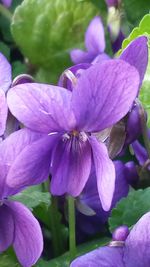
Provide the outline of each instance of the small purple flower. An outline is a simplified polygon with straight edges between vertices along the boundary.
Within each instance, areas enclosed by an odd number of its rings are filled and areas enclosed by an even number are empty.
[[[22,149],[23,143],[20,143],[20,133],[25,130],[21,130],[16,132],[9,137],[0,144],[0,164],[1,168],[0,175],[0,234],[0,252],[5,251],[9,246],[13,245],[16,254],[19,261],[23,267],[30,267],[36,263],[42,252],[43,248],[43,239],[41,229],[39,224],[30,211],[22,204],[18,202],[8,199],[15,194],[15,189],[8,186],[7,182],[7,178],[12,167],[13,163],[17,158],[17,156]],[[24,143],[29,144],[33,139],[38,138],[38,135],[33,137],[29,139],[25,133],[24,138]],[[17,138],[14,137],[17,133]]]
[[[12,0],[1,0],[4,6],[9,7],[11,6],[12,2]]]
[[[48,177],[50,170],[52,175],[51,188],[52,195],[62,195],[67,193],[75,197],[81,193],[89,177],[93,161],[96,173],[98,190],[102,205],[105,210],[109,210],[114,192],[115,180],[115,172],[113,162],[109,159],[107,150],[105,145],[97,140],[93,133],[98,132],[113,125],[124,116],[132,105],[139,87],[139,75],[135,68],[121,60],[110,60],[102,64],[96,64],[84,71],[77,81],[72,92],[61,87],[35,83],[18,85],[8,92],[8,105],[13,115],[27,127],[32,131],[43,133],[44,137],[24,149],[13,166],[12,170],[9,174],[7,181],[10,187],[19,188],[38,182],[40,182]]]
[[[100,17],[95,17],[90,23],[85,34],[85,43],[86,51],[81,50],[79,49],[75,49],[70,52],[70,55],[72,60],[74,64],[84,63],[88,63],[92,62],[99,54],[101,57],[101,62],[104,60],[110,59],[110,58],[105,52],[104,54],[105,46],[105,37],[104,28]],[[99,57],[99,61],[100,63],[100,59]]]
[[[88,181],[82,193],[76,201],[77,213],[76,217],[77,227],[78,239],[83,238],[85,233],[88,235],[94,234],[98,232],[103,231],[105,223],[107,222],[109,217],[112,210],[120,199],[128,195],[129,189],[130,184],[136,184],[138,180],[138,176],[135,172],[135,166],[134,162],[129,162],[126,164],[124,164],[120,161],[114,161],[115,170],[116,174],[115,189],[110,210],[106,212],[103,209],[99,198],[96,181],[96,176],[95,172],[93,168]]]
[[[119,240],[110,242],[110,245],[97,249],[82,256],[78,258],[71,263],[70,267],[86,267],[90,266],[95,267],[132,267],[136,266],[137,267],[149,267],[150,261],[150,213],[146,213],[136,224],[128,235],[128,230],[123,227],[122,230],[124,230],[124,241]],[[118,238],[119,236],[119,229],[118,231]]]
[[[33,82],[33,80],[31,76],[29,75],[23,74],[16,77],[14,81],[12,81],[12,73],[11,66],[5,57],[1,52],[0,55],[0,136],[3,140],[4,139],[11,133],[16,130],[18,130],[19,125],[15,118],[11,115],[8,109],[6,95],[9,89],[15,85],[29,82]]]

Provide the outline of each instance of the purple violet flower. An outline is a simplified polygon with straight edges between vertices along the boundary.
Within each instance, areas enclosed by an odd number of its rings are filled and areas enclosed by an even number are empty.
[[[132,229],[129,234],[127,228],[122,228],[124,231],[123,237],[123,241],[120,241],[120,236],[119,231],[117,234],[117,228],[115,235],[119,237],[119,240],[110,242],[110,245],[103,247],[101,247],[80,257],[76,259],[71,263],[70,267],[90,267],[88,266],[95,267],[135,267],[133,266],[140,267],[149,267],[150,259],[150,211],[143,216],[141,218]]]
[[[110,59],[110,58],[105,52],[104,54],[105,46],[105,37],[104,28],[100,17],[98,16],[96,16],[90,23],[85,34],[85,43],[86,51],[85,51],[78,49],[74,49],[70,52],[71,60],[72,60],[74,64],[84,63],[88,63],[92,62],[99,54],[101,57],[101,62],[104,60]],[[100,59],[99,57],[99,61],[100,63]]]
[[[1,0],[4,6],[9,7],[11,6],[12,2],[12,0]]]
[[[19,125],[17,121],[8,110],[7,101],[6,95],[9,89],[18,84],[33,82],[33,80],[31,76],[30,75],[22,74],[18,76],[12,82],[12,73],[11,66],[5,56],[1,53],[0,54],[0,74],[1,72],[0,79],[0,136],[3,140],[4,139],[11,133],[19,128]]]
[[[67,193],[75,197],[81,193],[89,177],[93,161],[97,178],[98,190],[102,205],[104,210],[109,210],[111,205],[115,184],[115,171],[113,163],[109,158],[107,150],[105,145],[97,140],[93,133],[98,132],[113,125],[127,114],[137,94],[139,86],[139,75],[136,69],[127,63],[121,60],[109,60],[102,64],[96,64],[84,71],[77,81],[72,92],[61,87],[44,84],[26,84],[18,85],[8,92],[8,104],[12,114],[28,128],[32,131],[43,133],[45,136],[38,141],[25,148],[15,162],[7,180],[10,187],[18,188],[33,184],[38,183],[47,178],[50,171],[52,175],[51,186],[51,191],[53,195],[62,195]]]
[[[12,201],[9,197],[15,194],[15,189],[8,186],[7,182],[7,178],[12,167],[13,163],[16,159],[19,152],[22,150],[23,144],[22,140],[19,137],[22,132],[27,132],[23,129],[14,133],[0,144],[0,163],[1,167],[0,176],[0,218],[1,216],[0,225],[0,235],[1,239],[0,246],[0,252],[5,251],[9,246],[13,245],[16,254],[19,261],[23,267],[30,267],[36,263],[42,252],[43,248],[43,239],[41,230],[40,226],[38,222],[29,210],[22,204],[16,201]],[[33,136],[29,139],[27,134],[24,134],[24,143],[29,144],[33,139],[38,138],[38,134]],[[15,137],[17,133],[17,139]]]
[[[135,166],[134,162],[129,162],[126,164],[124,164],[120,161],[114,161],[114,163],[116,174],[115,189],[110,210],[106,212],[103,209],[99,197],[96,182],[96,175],[94,169],[94,167],[91,173],[88,181],[82,193],[76,201],[77,212],[76,217],[77,225],[76,223],[78,235],[77,234],[78,239],[84,238],[84,234],[89,235],[97,233],[103,231],[105,223],[107,222],[111,212],[112,208],[114,208],[119,200],[124,197],[128,196],[129,188],[130,184],[136,184],[138,181],[138,176],[135,170]]]

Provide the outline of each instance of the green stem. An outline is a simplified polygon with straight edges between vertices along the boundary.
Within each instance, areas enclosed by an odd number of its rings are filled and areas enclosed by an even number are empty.
[[[69,240],[70,256],[70,261],[71,261],[75,258],[76,254],[76,245],[75,228],[75,201],[73,197],[69,196],[68,197],[68,208],[69,224]]]
[[[52,244],[54,253],[54,257],[56,257],[60,255],[64,252],[63,240],[62,237],[60,221],[61,219],[59,215],[57,199],[56,197],[51,196],[50,216],[50,223],[52,238]]]
[[[139,110],[140,114],[141,124],[142,132],[144,144],[148,154],[149,160],[150,158],[150,142],[148,134],[147,121],[146,123],[145,113],[144,109],[140,102],[138,100],[138,104],[140,108]]]
[[[11,22],[12,18],[12,14],[11,13],[4,5],[0,4],[0,13],[5,17]]]

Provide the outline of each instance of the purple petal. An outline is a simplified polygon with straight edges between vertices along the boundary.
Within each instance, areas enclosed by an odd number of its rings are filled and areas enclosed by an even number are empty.
[[[61,195],[65,193],[67,193],[75,197],[79,195],[83,189],[89,177],[91,166],[91,148],[89,142],[80,140],[79,139],[78,137],[73,137],[69,140],[60,140],[57,145],[53,155],[52,175],[51,190],[52,194],[57,195]]]
[[[26,129],[23,129],[16,132],[11,135],[5,140],[1,143],[0,144],[0,170],[1,168],[0,175],[0,199],[4,198],[2,197],[7,197],[8,191],[10,194],[9,190],[10,190],[7,183],[6,184],[6,179],[9,171],[11,167],[15,161],[18,155],[22,152],[25,147],[30,145],[33,142],[39,139],[41,136],[40,134],[32,132]],[[22,165],[22,162],[19,164]],[[18,170],[19,171],[20,167]]]
[[[146,70],[148,62],[148,42],[147,37],[143,36],[136,38],[135,40],[131,42],[123,52],[120,57],[120,59],[124,60],[133,66],[138,70],[140,77],[140,83],[139,88],[141,87],[142,83]]]
[[[136,141],[132,143],[132,147],[134,151],[135,156],[139,162],[140,166],[141,165],[142,167],[148,158],[148,154],[145,148],[137,141]]]
[[[90,141],[92,147],[94,163],[96,172],[97,180],[97,184],[99,195],[103,209],[106,211],[107,211],[110,209],[112,202],[114,192],[115,188],[115,169],[112,161],[109,159],[108,152],[105,145],[103,143],[99,143],[95,137],[93,136],[94,137],[90,137],[89,141]]]
[[[120,31],[116,39],[114,41],[112,37],[112,39],[111,43],[112,41],[112,48],[114,53],[116,53],[120,48],[121,50],[122,43],[125,38],[125,37],[121,30]],[[110,26],[110,30],[111,32],[111,28]],[[111,36],[111,33],[110,34]]]
[[[81,256],[73,261],[70,266],[71,267],[124,267],[123,261],[122,256],[123,258],[123,249],[118,247],[115,248],[111,247],[102,247],[98,249],[97,249],[82,256]]]
[[[133,266],[140,267],[149,267],[150,265],[150,211],[143,216],[142,217],[133,228],[127,238],[125,242],[124,254],[124,258],[123,259],[125,263],[125,266],[130,267],[135,267]]]
[[[123,117],[126,115],[132,105],[135,98],[137,94],[139,85],[139,75],[136,69],[125,62],[121,60],[110,60],[100,64],[96,64],[84,71],[78,80],[75,88],[73,91],[73,97],[72,99],[73,109],[77,120],[78,128],[88,132],[93,132],[100,131],[113,125]]]
[[[27,186],[38,184],[42,182],[48,178],[50,166],[51,156],[51,152],[53,147],[58,140],[58,135],[54,135],[50,136],[46,136],[34,142],[30,145],[26,146],[23,150],[18,156],[13,164],[10,169],[7,178],[7,184],[10,188],[10,192],[9,193],[13,194],[23,189]]]
[[[112,208],[114,208],[117,202],[122,198],[127,196],[129,191],[129,185],[127,180],[127,176],[126,178],[128,172],[127,171],[125,165],[120,161],[115,161],[112,163],[114,163],[116,175],[115,189],[112,202]]]
[[[7,103],[5,93],[4,91],[0,89],[0,135],[1,137],[4,133],[6,127],[6,123],[8,111]]]
[[[10,7],[12,2],[12,0],[2,0],[3,5],[7,6],[5,7]]]
[[[109,56],[105,53],[103,53],[99,55],[92,61],[92,64],[101,63],[103,63],[103,61],[108,60],[110,60],[110,56]]]
[[[91,63],[94,58],[95,58],[96,54],[97,53],[92,54],[94,53],[87,52],[79,49],[73,49],[70,53],[70,55],[71,59],[74,64],[85,63]]]
[[[64,71],[60,77],[59,81],[58,82],[58,86],[63,87],[71,91],[73,90],[73,83],[69,79],[66,74],[69,70],[75,77],[75,78],[79,78],[85,69],[87,69],[92,65],[88,63],[81,63],[83,64],[78,64],[71,67]]]
[[[43,248],[43,239],[41,229],[39,224],[35,217],[32,214],[24,205],[18,202],[10,202],[6,204],[11,208],[11,210],[14,218],[15,226],[15,235],[13,243],[13,246],[19,261],[23,267],[30,267],[34,265],[36,263],[40,256],[42,252]]]
[[[12,77],[10,76],[12,76],[11,71],[11,66],[7,60],[3,55],[4,54],[0,53],[0,87],[2,91],[3,89],[4,93],[5,91],[6,93],[9,88],[11,84]],[[6,3],[7,3],[7,1],[3,1]]]
[[[1,252],[5,250],[12,244],[14,236],[14,222],[13,217],[9,208],[4,203],[1,207],[0,205],[0,252]]]
[[[96,16],[91,22],[88,27],[85,36],[85,45],[87,49],[91,54],[95,54],[96,55],[100,53],[104,52],[105,48],[105,38],[104,27],[100,17],[98,16]]]
[[[18,85],[12,88],[8,93],[8,105],[13,115],[26,126],[34,131],[38,131],[43,133],[47,133],[59,131],[69,130],[74,126],[75,120],[70,108],[71,98],[71,92],[60,87],[47,85],[45,84],[29,83],[31,84],[26,84]]]

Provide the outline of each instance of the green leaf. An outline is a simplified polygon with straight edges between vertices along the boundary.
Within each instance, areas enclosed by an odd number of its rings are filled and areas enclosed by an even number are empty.
[[[84,46],[84,33],[90,21],[97,13],[96,7],[88,1],[84,0],[56,0],[58,1],[50,0],[44,0],[40,1],[34,0],[24,0],[22,4],[16,8],[12,22],[11,28],[14,39],[24,55],[29,59],[31,63],[41,68],[45,68],[49,70],[49,74],[53,80],[54,75],[60,75],[62,71],[71,64],[69,55],[69,51],[73,48],[80,48]]]
[[[9,266],[14,267],[21,267],[21,265],[19,264],[15,254],[12,248],[10,248],[5,252],[3,252],[0,256],[0,266],[3,267],[11,267]]]
[[[70,265],[69,252],[68,252],[63,255],[57,258],[50,261],[48,261],[40,260],[36,265],[36,267],[69,267]],[[77,247],[77,253],[76,257],[78,257],[80,255],[84,254],[97,248],[101,246],[102,246],[106,245],[109,241],[111,239],[107,238],[102,238],[98,240],[94,240],[90,242],[88,242]]]
[[[109,221],[110,230],[111,232],[119,226],[122,225],[126,225],[129,227],[133,226],[146,212],[150,211],[150,188],[146,188],[148,189],[134,191],[130,192],[128,196],[127,197],[122,199],[112,211]]]
[[[35,186],[31,187],[12,197],[11,197],[12,199],[20,202],[27,206],[30,210],[31,210],[36,207],[42,204],[43,204],[47,207],[49,207],[50,203],[50,193],[48,192],[42,192],[41,190],[41,186],[39,185],[40,186]]]

